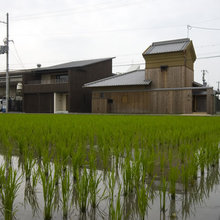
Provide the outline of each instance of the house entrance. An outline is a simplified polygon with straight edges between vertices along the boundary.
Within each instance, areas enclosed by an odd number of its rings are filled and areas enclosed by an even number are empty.
[[[67,110],[67,94],[65,93],[54,93],[54,113],[65,113],[69,112]]]
[[[193,98],[193,112],[206,112],[207,110],[207,99],[206,95],[194,95]]]

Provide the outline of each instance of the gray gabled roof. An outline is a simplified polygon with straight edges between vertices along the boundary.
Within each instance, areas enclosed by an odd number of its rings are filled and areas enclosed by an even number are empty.
[[[90,88],[101,87],[119,86],[123,86],[140,85],[148,85],[152,82],[149,80],[145,80],[145,70],[138,70],[134,71],[122,74],[115,75],[110,77],[99,80],[85,84],[84,87]]]
[[[113,59],[115,57],[111,57],[107,58],[103,58],[97,59],[85,60],[75,61],[61,64],[48,67],[43,67],[34,69],[34,71],[50,70],[63,69],[82,67],[97,63]]]
[[[180,39],[167,41],[157,42],[152,43],[152,45],[142,54],[144,55],[151,54],[155,54],[171,52],[175,52],[184,51],[186,49],[190,42],[190,39],[188,38],[183,38],[185,39]]]

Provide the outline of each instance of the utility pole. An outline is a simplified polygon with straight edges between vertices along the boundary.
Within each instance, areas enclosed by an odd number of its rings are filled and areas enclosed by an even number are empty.
[[[189,25],[187,25],[187,38],[189,38],[189,31],[193,28]]]
[[[9,101],[9,15],[7,12],[6,17],[7,17],[6,20],[6,49],[7,47],[6,56],[6,113],[8,113]]]
[[[208,74],[208,71],[206,70],[201,70],[202,72],[202,76],[203,86],[207,87],[205,86],[207,86],[207,81],[206,83],[205,76],[207,72]]]
[[[217,91],[220,92],[220,81],[217,81],[218,87]]]
[[[4,46],[0,46],[0,54],[2,54],[6,53],[6,113],[8,112],[8,108],[9,92],[9,15],[7,12],[6,17],[6,22],[2,21],[0,21],[0,23],[6,24],[6,39],[4,41]]]

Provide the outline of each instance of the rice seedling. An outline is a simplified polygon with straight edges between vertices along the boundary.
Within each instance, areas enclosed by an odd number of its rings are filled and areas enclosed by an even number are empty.
[[[169,176],[170,186],[169,184],[170,189],[171,197],[174,201],[175,200],[176,192],[176,184],[178,177],[178,167],[171,167],[170,169]]]
[[[110,201],[109,212],[109,219],[114,220],[116,219],[119,220],[123,219],[123,208],[121,202],[121,186],[119,183],[119,187],[116,200],[116,204],[114,204],[114,200],[112,200]]]
[[[136,157],[135,162],[134,160],[132,169],[134,181],[134,187],[136,188],[136,192],[139,187],[141,179],[142,169],[140,155],[140,153],[138,153],[138,155]]]
[[[160,162],[160,171],[162,175],[164,174],[165,170],[165,159],[166,161],[165,157],[164,152],[160,152],[159,154]]]
[[[123,166],[123,192],[124,196],[127,196],[128,194],[133,192],[134,185],[133,180],[134,180],[133,177],[132,166],[132,162],[131,162],[129,157],[126,157],[125,160],[125,162]]]
[[[152,184],[154,179],[153,179],[149,185],[146,185],[145,182],[142,182],[141,186],[138,188],[137,193],[137,199],[138,207],[140,214],[141,219],[145,220],[145,215],[147,211],[148,207],[149,209],[150,193],[150,188]]]
[[[5,220],[12,220],[14,217],[16,212],[16,208],[14,206],[14,202],[18,192],[21,182],[21,176],[18,176],[18,175],[17,171],[12,169],[12,167],[6,168],[3,166],[1,166],[0,169],[0,191],[2,207],[3,207],[2,210]]]
[[[66,170],[66,168],[60,168],[62,167],[62,163],[60,164],[59,160],[55,159],[53,163],[54,167],[53,165],[54,181],[54,209],[58,211],[59,210],[59,206],[61,198],[60,185],[60,181],[62,176],[62,172],[65,172]],[[62,187],[61,188],[62,190]]]
[[[53,210],[55,209],[54,198],[55,184],[55,180],[52,169],[47,163],[44,168],[43,166],[43,169],[39,169],[40,176],[43,190],[44,206],[44,218],[45,220],[49,220],[52,219]]]
[[[32,179],[30,180],[26,180],[25,186],[24,197],[24,205],[25,207],[28,202],[31,206],[33,214],[34,217],[37,212],[38,212],[40,208],[39,207],[38,200],[36,192],[36,187],[38,182],[39,174],[37,170],[34,170],[33,174],[32,175]]]
[[[98,208],[99,203],[107,198],[106,193],[106,186],[102,192],[101,193],[101,188],[99,188],[102,181],[102,174],[98,175],[96,168],[95,170],[92,170],[89,175],[89,200],[92,208],[95,209],[97,206]]]
[[[77,178],[77,173],[85,160],[85,154],[83,146],[82,147],[81,142],[75,151],[72,151],[71,156],[72,167],[73,177],[75,181]]]
[[[108,196],[110,200],[114,200],[114,192],[116,184],[116,181],[115,172],[113,168],[112,171],[109,171],[108,176],[108,184],[109,196]]]
[[[29,152],[28,157],[27,155],[27,151],[24,155],[24,165],[23,165],[26,178],[26,180],[30,180],[31,176],[32,170],[36,162],[33,157],[32,152]]]
[[[79,206],[81,212],[84,213],[86,212],[88,203],[89,191],[89,179],[87,171],[85,167],[84,168],[82,173],[80,176],[79,170],[77,170],[76,183],[75,185],[77,197],[78,206]]]
[[[105,144],[104,144],[101,149],[101,156],[103,165],[103,169],[106,171],[108,169],[109,163],[109,154],[110,150],[109,152],[109,146]]]
[[[62,197],[62,203],[63,215],[63,219],[68,219],[69,205],[70,198],[71,194],[71,184],[70,175],[70,171],[69,169],[65,169],[64,171],[63,169],[63,172],[61,176],[61,181]]]
[[[87,215],[92,208],[95,214],[99,209],[101,200],[108,205],[109,213],[114,213],[110,216],[118,216],[125,219],[126,215],[122,210],[122,201],[130,200],[130,196],[139,197],[140,207],[148,202],[148,206],[154,200],[152,192],[158,189],[157,181],[153,184],[145,185],[156,175],[157,180],[160,179],[160,208],[164,214],[167,208],[166,199],[169,190],[173,202],[177,193],[176,186],[183,184],[187,194],[198,191],[200,199],[193,198],[193,201],[200,202],[212,189],[211,185],[218,184],[211,181],[210,174],[214,167],[218,167],[220,150],[219,146],[220,128],[219,117],[212,117],[140,116],[74,115],[9,115],[0,115],[0,122],[4,125],[0,132],[0,145],[5,159],[3,163],[8,170],[12,165],[11,156],[14,154],[19,156],[28,189],[29,204],[34,208],[34,190],[36,195],[35,185],[40,184],[43,190],[43,194],[47,195],[44,206],[45,212],[49,213],[47,219],[51,218],[55,211],[60,212],[62,209],[64,218],[70,217],[70,207],[79,208],[81,214]],[[144,190],[148,197],[147,202],[141,201]],[[197,177],[199,169],[203,176],[200,183]],[[120,197],[115,196],[120,185]],[[139,209],[137,216],[143,216],[143,212]],[[70,203],[72,193],[74,203]],[[39,169],[39,176],[35,174]],[[0,186],[5,181],[0,181]],[[119,208],[116,213],[117,203]],[[192,201],[188,198],[187,203]],[[209,183],[210,187],[205,186]],[[190,198],[196,195],[192,194]]]
[[[206,153],[204,148],[200,148],[199,152],[198,153],[198,162],[200,167],[201,175],[204,175],[205,166],[206,162]]]
[[[160,195],[160,209],[164,214],[166,210],[166,194],[168,186],[168,184],[165,177],[163,176],[161,181],[160,188],[160,193],[159,191]]]
[[[154,169],[155,157],[155,152],[153,151],[148,153],[150,154],[149,155],[147,159],[146,164],[147,172],[150,177],[153,177],[154,173]]]

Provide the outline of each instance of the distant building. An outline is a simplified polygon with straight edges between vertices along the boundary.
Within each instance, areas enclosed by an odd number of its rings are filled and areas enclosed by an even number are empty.
[[[38,65],[38,68],[14,72],[10,72],[10,97],[16,96],[16,86],[22,82],[22,94],[23,104],[23,112],[32,113],[48,113],[71,112],[91,112],[91,90],[82,88],[83,84],[106,77],[112,76],[112,58],[104,58],[98,59],[76,61],[44,68]],[[3,97],[5,92],[5,73],[0,80],[1,87],[0,91]],[[16,79],[16,82],[12,82]]]
[[[10,74],[10,92],[9,90],[10,95],[12,98],[16,97],[17,89],[17,84],[22,82],[22,73],[19,71],[15,71],[11,73]],[[6,96],[5,93],[6,95],[6,90],[5,88],[6,84],[6,80],[5,73],[0,73],[0,98],[2,98]]]
[[[145,60],[145,70],[138,70],[110,77],[85,84],[84,87],[92,89],[92,113],[138,113],[161,114],[189,114],[195,112],[205,112],[211,114],[215,114],[215,95],[212,87],[205,87],[198,83],[194,82],[194,64],[196,57],[192,41],[186,37],[186,39],[170,40],[172,41],[155,42],[142,53]]]
[[[15,71],[11,73],[10,74],[10,83],[9,94],[10,94],[8,106],[9,107],[9,111],[13,111],[20,112],[22,111],[22,96],[21,91],[19,87],[19,85],[22,86],[22,73],[19,71]],[[6,104],[4,105],[3,103],[7,103],[5,102],[4,102],[6,95],[6,78],[5,73],[0,73],[0,99],[2,103],[2,106],[1,105],[0,111],[3,111],[3,107],[6,108]]]

